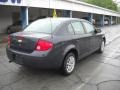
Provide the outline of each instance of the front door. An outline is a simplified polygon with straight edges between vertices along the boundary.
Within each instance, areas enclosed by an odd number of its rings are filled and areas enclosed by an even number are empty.
[[[90,52],[92,52],[96,50],[100,47],[100,40],[99,42],[100,38],[100,35],[95,33],[95,29],[93,25],[90,23],[86,21],[83,22],[83,23],[86,30],[86,34],[87,34],[90,40]]]
[[[74,30],[75,34],[73,38],[74,42],[78,48],[79,50],[79,58],[81,58],[85,56],[86,56],[89,51],[90,47],[89,49],[90,45],[90,41],[89,38],[85,35],[85,31],[81,22],[79,21],[75,21],[71,22],[71,23]]]

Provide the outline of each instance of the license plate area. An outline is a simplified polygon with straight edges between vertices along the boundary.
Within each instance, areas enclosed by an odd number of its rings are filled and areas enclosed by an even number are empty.
[[[12,54],[12,60],[16,60],[16,56],[18,56],[16,54]]]
[[[23,63],[23,59],[21,55],[17,54],[13,54],[12,57],[13,57],[13,61],[17,63],[22,65]]]

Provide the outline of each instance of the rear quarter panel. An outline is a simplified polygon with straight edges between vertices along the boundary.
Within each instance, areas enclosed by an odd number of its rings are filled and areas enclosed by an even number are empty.
[[[55,58],[60,58],[62,63],[63,61],[63,60],[65,56],[67,53],[68,52],[72,49],[76,49],[77,51],[76,46],[73,42],[72,39],[72,35],[61,35],[59,36],[53,36],[54,47],[53,52],[55,56]]]

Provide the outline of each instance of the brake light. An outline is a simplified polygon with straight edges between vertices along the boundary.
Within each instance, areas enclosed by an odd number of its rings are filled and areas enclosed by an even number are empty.
[[[8,45],[10,48],[11,39],[10,34],[8,37]]]
[[[45,40],[40,40],[42,39],[38,40],[36,48],[36,50],[41,51],[45,51],[51,49],[53,47],[53,43]]]

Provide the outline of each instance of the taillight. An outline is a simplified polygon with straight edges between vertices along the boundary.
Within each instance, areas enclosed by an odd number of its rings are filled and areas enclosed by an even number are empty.
[[[51,49],[53,47],[53,43],[45,40],[39,39],[41,40],[38,40],[36,48],[36,50],[41,51],[45,51]]]
[[[10,34],[8,37],[8,45],[10,48],[11,39]]]

